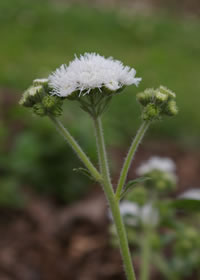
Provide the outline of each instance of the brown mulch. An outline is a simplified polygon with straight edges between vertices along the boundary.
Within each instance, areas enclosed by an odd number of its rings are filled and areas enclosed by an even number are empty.
[[[99,279],[123,279],[122,274],[120,258],[119,253],[109,247],[108,240],[106,214],[106,205],[102,194],[97,195],[92,194],[90,197],[67,208],[59,209],[49,201],[40,199],[33,196],[25,210],[21,211],[2,210],[0,222],[0,280],[14,279],[25,280],[33,280],[40,279],[44,280],[67,279],[73,280],[78,279],[86,280]]]
[[[0,209],[0,280],[84,280],[124,280],[124,276],[120,256],[118,250],[111,247],[109,242],[107,210],[106,203],[101,190],[97,185],[96,185],[86,198],[67,207],[60,207],[50,199],[40,198],[33,194],[29,194],[29,202],[24,210]],[[200,186],[200,152],[192,151],[187,151],[172,144],[161,142],[149,142],[139,148],[133,167],[153,155],[170,156],[177,162],[177,172],[180,179],[178,192],[191,187],[196,187]],[[117,167],[119,168],[125,153],[117,150],[112,150],[111,152]],[[131,169],[129,177],[135,176]]]

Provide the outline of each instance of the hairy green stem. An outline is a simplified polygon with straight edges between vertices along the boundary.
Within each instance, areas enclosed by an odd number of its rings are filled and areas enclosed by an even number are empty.
[[[120,176],[117,187],[116,192],[116,197],[119,201],[125,183],[130,166],[137,149],[144,135],[150,124],[150,122],[148,121],[144,121],[141,125],[129,149],[128,153],[126,157],[121,171]]]
[[[55,125],[57,129],[65,139],[77,155],[79,158],[89,171],[94,179],[99,182],[101,182],[102,178],[101,174],[98,171],[91,162],[87,156],[83,151],[82,149],[76,141],[71,135],[68,131],[62,124],[59,120],[51,116],[49,116]]]
[[[97,144],[99,161],[100,169],[102,174],[103,180],[102,185],[109,205],[112,213],[113,219],[116,229],[118,237],[120,248],[121,253],[127,278],[127,280],[136,280],[131,257],[128,245],[128,242],[125,229],[122,218],[120,212],[119,206],[119,202],[116,200],[115,196],[111,182],[108,165],[106,152],[103,133],[102,129],[102,125],[100,117],[96,118],[94,118],[94,123],[96,135]]]

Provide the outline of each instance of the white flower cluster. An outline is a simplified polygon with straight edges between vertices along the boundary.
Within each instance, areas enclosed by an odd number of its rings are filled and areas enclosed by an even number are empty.
[[[152,157],[147,161],[142,164],[137,170],[137,174],[141,176],[146,174],[154,170],[157,170],[165,172],[171,174],[175,174],[176,166],[173,160],[169,158],[164,158],[156,156]]]
[[[53,91],[52,93],[61,97],[66,97],[70,95],[74,92],[78,91],[85,94],[89,93],[91,90],[97,88],[100,92],[102,87],[106,87],[108,89],[112,91],[118,91],[121,87],[135,84],[137,87],[142,78],[135,78],[136,70],[127,66],[125,66],[119,61],[112,58],[113,57],[106,58],[95,53],[86,53],[83,55],[79,57],[81,58],[76,57],[73,61],[69,63],[69,66],[63,65],[59,68],[53,73],[49,77],[49,85],[52,87]]]
[[[120,212],[125,221],[126,224],[132,226],[136,226],[140,223],[144,224],[145,225],[157,225],[159,220],[159,216],[158,211],[154,208],[153,207],[151,203],[149,203],[141,207],[136,203],[128,201],[122,201],[120,204]],[[109,214],[109,216],[112,220],[112,216],[110,211]]]
[[[184,199],[200,200],[200,189],[196,188],[192,188],[194,189],[191,189],[187,191],[186,191],[179,195],[179,198]]]

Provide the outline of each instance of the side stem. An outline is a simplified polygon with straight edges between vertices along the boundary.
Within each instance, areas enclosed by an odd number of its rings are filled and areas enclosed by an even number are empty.
[[[148,121],[144,121],[141,125],[129,149],[128,153],[126,157],[121,171],[120,176],[117,187],[116,192],[116,197],[119,201],[121,194],[122,190],[124,186],[127,176],[131,163],[138,147],[144,135],[150,124],[150,122]]]
[[[95,167],[91,162],[87,156],[83,151],[82,149],[76,141],[71,135],[68,131],[62,124],[59,120],[51,116],[49,116],[55,125],[57,129],[68,143],[77,155],[79,158],[90,172],[93,177],[96,181],[101,182],[102,178],[101,174],[98,171]]]
[[[97,144],[98,152],[99,159],[100,169],[102,173],[103,180],[102,185],[109,205],[112,213],[113,219],[117,232],[120,248],[121,253],[127,278],[127,280],[136,280],[136,279],[133,267],[132,260],[128,245],[128,242],[125,229],[122,218],[120,212],[119,206],[119,202],[116,200],[115,196],[111,182],[108,165],[106,152],[103,134],[102,127],[102,125],[100,117],[96,118],[94,118],[94,123],[96,135]]]

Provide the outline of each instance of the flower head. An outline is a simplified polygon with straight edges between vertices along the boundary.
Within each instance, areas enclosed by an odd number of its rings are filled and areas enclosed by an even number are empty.
[[[106,58],[95,53],[86,53],[80,56],[80,58],[76,57],[69,65],[63,65],[59,68],[53,73],[49,77],[49,85],[53,88],[52,94],[62,97],[66,97],[76,92],[82,95],[89,93],[92,89],[97,89],[101,92],[105,88],[111,92],[115,92],[121,89],[125,86],[134,84],[137,86],[141,80],[141,78],[135,78],[136,70],[127,66],[125,66],[119,61],[112,58],[113,57]]]
[[[176,168],[176,166],[172,159],[168,158],[164,158],[156,156],[155,156],[153,157],[152,157],[147,161],[140,166],[137,170],[137,174],[140,175],[144,175],[154,170],[157,170],[168,173],[173,173],[174,175]]]

